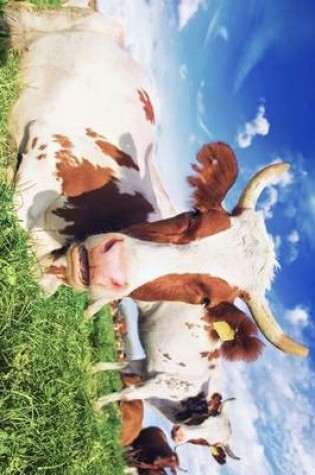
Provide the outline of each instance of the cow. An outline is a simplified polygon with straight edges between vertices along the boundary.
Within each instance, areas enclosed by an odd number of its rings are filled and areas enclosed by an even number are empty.
[[[208,403],[208,410],[206,414],[192,416],[183,423],[174,425],[172,429],[172,436],[177,446],[187,443],[206,446],[210,447],[212,456],[221,465],[226,464],[226,455],[232,459],[237,460],[241,459],[234,454],[230,446],[231,430],[231,425],[228,417],[226,413],[226,407],[234,398],[227,399],[222,402],[222,395],[218,393],[213,393]]]
[[[152,426],[141,430],[140,434],[138,436],[132,443],[132,450],[128,452],[128,465],[138,468],[140,473],[147,474],[146,470],[151,470],[156,473],[168,467],[173,475],[177,474],[176,470],[179,466],[179,460],[177,455],[168,444],[166,436],[163,430],[158,427]]]
[[[276,323],[264,294],[270,287],[277,263],[273,243],[266,230],[262,213],[254,209],[262,189],[289,168],[285,163],[273,164],[261,171],[249,182],[233,210],[229,213],[221,204],[237,177],[238,167],[234,153],[228,145],[218,142],[202,147],[193,166],[194,174],[187,179],[192,189],[193,211],[176,214],[161,182],[154,160],[154,126],[157,119],[152,92],[144,72],[124,49],[123,31],[118,24],[90,8],[65,7],[57,11],[39,10],[19,4],[6,11],[12,46],[21,56],[21,76],[23,88],[12,109],[9,128],[18,150],[18,169],[16,175],[15,207],[22,225],[31,233],[34,247],[42,271],[41,286],[52,294],[61,283],[89,293],[91,303],[85,315],[92,316],[106,303],[129,296],[141,301],[177,301],[214,307],[222,303],[232,303],[237,296],[246,302],[260,330],[273,345],[288,353],[306,357],[308,349],[288,337]]]
[[[222,402],[222,396],[218,393],[214,393],[208,402],[203,395],[182,402],[194,406],[197,400],[199,404],[202,399],[207,409],[203,412],[190,411],[190,416],[183,421],[179,421],[180,417],[177,413],[174,418],[175,422],[172,429],[171,434],[176,447],[185,443],[197,445],[208,446],[215,461],[221,465],[225,464],[227,456],[235,460],[239,460],[230,447],[229,442],[231,434],[230,424],[226,415],[222,416],[225,404],[232,399]],[[168,445],[164,432],[160,429],[150,427],[145,429],[141,429],[144,408],[141,400],[120,403],[119,407],[122,418],[121,444],[129,450],[126,450],[128,465],[145,471],[149,469],[159,471],[166,467],[178,468],[178,458],[175,452]],[[157,410],[152,405],[152,409]]]
[[[154,305],[144,302],[138,303],[140,308],[138,324],[140,339],[146,356],[141,372],[143,379],[141,384],[125,388],[119,392],[100,397],[95,403],[96,410],[101,410],[103,406],[116,401],[130,401],[136,399],[144,400],[158,398],[176,402],[195,396],[200,392],[204,383],[208,380],[209,392],[216,392],[217,378],[221,357],[231,361],[240,360],[249,362],[255,360],[261,353],[263,344],[257,336],[257,326],[240,310],[234,304],[222,303],[213,307],[209,306],[205,307],[179,302],[158,302]],[[104,363],[96,365],[95,372],[115,369],[127,371],[121,363]]]

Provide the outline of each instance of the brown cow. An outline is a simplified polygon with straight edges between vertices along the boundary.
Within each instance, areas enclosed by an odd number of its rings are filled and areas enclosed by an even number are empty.
[[[142,430],[139,435],[132,443],[133,450],[128,453],[128,465],[141,469],[139,473],[151,473],[144,470],[150,470],[154,473],[160,473],[165,468],[169,468],[172,474],[176,474],[176,469],[179,465],[178,456],[170,447],[165,434],[162,429],[152,426],[153,427],[148,427]]]

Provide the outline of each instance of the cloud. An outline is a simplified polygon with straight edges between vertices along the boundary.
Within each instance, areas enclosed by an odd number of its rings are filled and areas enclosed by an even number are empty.
[[[300,238],[299,233],[298,234],[297,230],[293,230],[287,237],[287,240],[291,243],[295,244],[295,243],[299,242]]]
[[[229,33],[226,27],[222,25],[219,27],[218,28],[216,33],[218,37],[220,37],[226,41],[230,40],[229,39]]]
[[[260,203],[259,207],[263,212],[266,219],[271,219],[273,216],[272,208],[275,206],[278,201],[278,195],[279,197],[278,191],[277,189],[271,186],[267,188],[266,188],[264,200]]]
[[[181,0],[178,5],[179,30],[181,30],[188,24],[191,19],[198,11],[204,2],[203,0]]]
[[[270,124],[265,115],[265,107],[262,105],[260,105],[257,112],[256,116],[251,122],[247,122],[242,129],[238,132],[237,137],[237,142],[240,148],[245,148],[249,147],[252,143],[253,138],[257,135],[266,136],[269,132],[270,128]]]
[[[200,88],[197,92],[196,103],[197,101],[197,120],[200,127],[209,139],[212,140],[214,139],[214,134],[210,131],[205,122],[205,114],[204,97],[203,90],[202,90],[204,86],[204,82],[202,82]]]
[[[300,241],[300,236],[297,230],[293,230],[287,237],[286,239],[288,244],[288,250],[285,257],[287,263],[290,264],[296,260],[299,254],[299,248],[298,244]]]
[[[182,80],[186,80],[188,76],[188,69],[186,64],[181,64],[179,68],[179,74]]]
[[[204,42],[204,46],[207,46],[213,38],[218,37],[220,37],[226,41],[228,41],[229,37],[229,34],[226,26],[222,25],[219,24],[221,11],[222,11],[222,7],[219,7],[214,13],[209,23],[209,24],[205,38]]]
[[[286,320],[287,320],[293,325],[299,327],[305,327],[309,324],[310,318],[308,310],[301,306],[298,306],[291,310],[287,310],[284,315]]]

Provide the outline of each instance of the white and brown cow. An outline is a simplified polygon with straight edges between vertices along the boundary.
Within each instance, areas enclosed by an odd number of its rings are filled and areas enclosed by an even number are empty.
[[[286,336],[274,320],[264,295],[270,287],[276,263],[273,243],[266,231],[262,214],[255,211],[255,204],[262,189],[275,177],[287,169],[287,164],[278,164],[268,167],[255,177],[246,188],[234,210],[230,213],[223,208],[222,201],[237,177],[237,165],[232,149],[223,143],[210,144],[202,148],[194,165],[195,175],[188,179],[193,191],[194,211],[155,222],[150,221],[171,216],[175,213],[160,181],[153,158],[154,126],[156,119],[150,90],[145,74],[124,49],[122,29],[115,22],[87,8],[66,8],[41,12],[24,6],[10,9],[7,14],[13,48],[21,53],[21,76],[24,87],[12,110],[10,121],[10,131],[19,150],[19,166],[16,178],[16,207],[19,218],[32,235],[35,249],[44,271],[42,286],[52,292],[60,283],[67,283],[80,290],[88,290],[93,303],[87,312],[92,315],[105,303],[130,295],[142,301],[178,301],[215,306],[241,296],[248,305],[259,328],[274,345],[292,354],[307,355],[306,349]]]
[[[119,392],[110,394],[99,399],[95,405],[98,410],[108,403],[116,401],[128,401],[136,399],[144,399],[158,398],[173,401],[180,401],[197,395],[205,382],[209,381],[209,393],[217,391],[217,376],[219,369],[221,357],[231,361],[239,360],[252,361],[260,355],[263,344],[257,337],[257,326],[240,310],[233,304],[225,302],[212,307],[206,307],[179,302],[158,302],[154,304],[141,302],[138,306],[140,310],[138,324],[140,339],[146,356],[141,372],[144,381],[139,385],[126,388]],[[121,369],[121,362],[116,366],[112,363],[99,363],[94,370],[104,370]],[[222,325],[226,327],[228,331],[222,331]]]

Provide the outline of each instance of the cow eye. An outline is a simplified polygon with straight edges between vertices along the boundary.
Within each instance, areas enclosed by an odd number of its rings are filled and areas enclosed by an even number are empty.
[[[197,208],[194,208],[189,214],[190,219],[193,220],[197,218],[201,215],[201,211]]]
[[[201,300],[201,305],[205,306],[203,307],[208,307],[210,304],[210,299],[207,297],[203,297]]]

